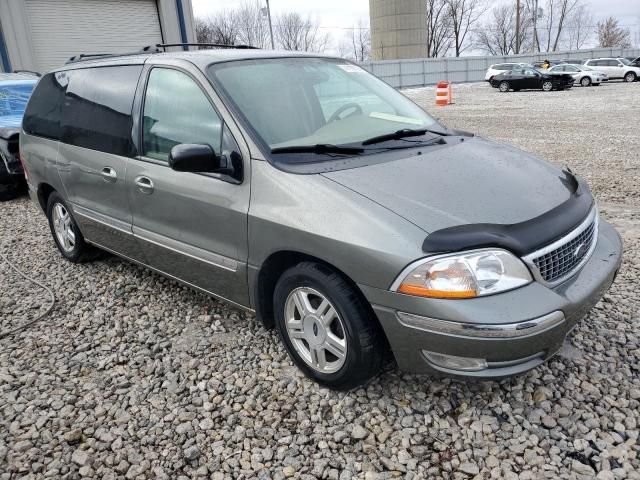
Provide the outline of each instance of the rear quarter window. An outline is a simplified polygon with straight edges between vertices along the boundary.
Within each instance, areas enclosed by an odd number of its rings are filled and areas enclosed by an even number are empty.
[[[116,155],[132,157],[136,155],[136,151],[132,136],[132,108],[138,81],[142,70],[140,65],[113,66],[89,68],[69,71],[69,80],[64,101],[61,141],[64,143]]]
[[[61,130],[62,109],[67,83],[67,72],[48,73],[42,77],[38,83],[28,103],[24,114],[23,123],[24,131],[29,134],[51,139],[56,140],[60,140]]]

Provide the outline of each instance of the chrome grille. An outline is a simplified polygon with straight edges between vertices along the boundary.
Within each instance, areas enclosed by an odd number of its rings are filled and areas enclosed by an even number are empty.
[[[553,284],[558,283],[568,277],[580,268],[587,260],[591,254],[597,240],[597,214],[595,208],[581,225],[561,239],[546,247],[524,258],[538,270],[539,278],[545,282]]]

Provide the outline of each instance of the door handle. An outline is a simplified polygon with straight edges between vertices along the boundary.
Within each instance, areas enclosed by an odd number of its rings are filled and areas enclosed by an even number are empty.
[[[139,176],[135,178],[135,184],[140,192],[146,194],[150,194],[154,191],[154,186],[152,180],[147,177],[143,176]]]
[[[117,174],[115,170],[113,168],[109,167],[103,167],[100,173],[105,181],[113,183],[117,180]]]

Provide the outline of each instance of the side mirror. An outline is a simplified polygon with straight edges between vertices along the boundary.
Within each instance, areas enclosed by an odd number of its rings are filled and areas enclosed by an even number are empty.
[[[173,170],[181,172],[205,173],[216,173],[225,168],[227,165],[221,165],[221,159],[215,153],[213,149],[210,145],[202,144],[180,144],[175,146],[171,149],[168,161],[170,166]]]

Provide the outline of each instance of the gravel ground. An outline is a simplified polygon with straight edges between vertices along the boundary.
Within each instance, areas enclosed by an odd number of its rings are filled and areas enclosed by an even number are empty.
[[[625,263],[613,288],[577,328],[558,356],[530,373],[506,381],[469,383],[404,374],[392,369],[361,389],[346,393],[331,392],[302,377],[288,359],[274,332],[264,330],[253,317],[111,256],[86,266],[66,263],[56,251],[43,216],[25,199],[0,204],[0,250],[22,269],[52,287],[58,299],[51,316],[14,337],[0,339],[0,479],[31,478],[332,478],[502,478],[511,479],[564,478],[639,479],[640,365],[640,297],[640,191],[637,167],[625,155],[640,151],[638,132],[640,85],[615,84],[566,92],[501,94],[482,85],[457,87],[456,105],[435,110],[432,89],[406,91],[450,125],[512,143],[572,168],[592,183],[603,214],[620,228],[625,240]],[[47,294],[0,263],[0,331],[23,323],[48,308]]]

